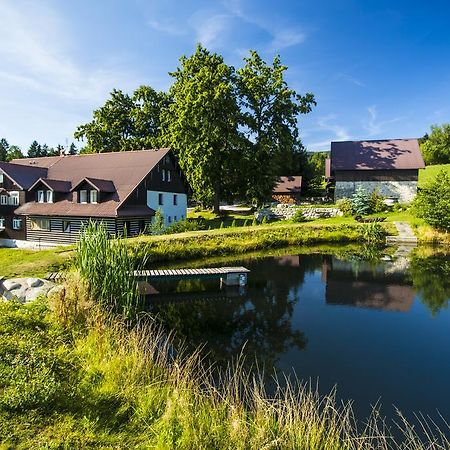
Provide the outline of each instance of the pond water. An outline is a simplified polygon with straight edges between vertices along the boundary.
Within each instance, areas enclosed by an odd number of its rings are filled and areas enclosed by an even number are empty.
[[[177,337],[193,348],[202,345],[214,363],[224,365],[242,353],[249,366],[257,361],[267,374],[294,374],[302,380],[318,381],[320,391],[326,394],[337,384],[338,397],[343,400],[353,399],[356,416],[365,417],[370,411],[370,405],[381,401],[383,415],[394,416],[394,405],[407,414],[418,411],[437,417],[437,411],[450,420],[450,312],[448,305],[450,298],[450,262],[448,254],[420,249],[415,256],[403,255],[366,260],[361,254],[289,254],[238,260],[229,265],[243,265],[251,270],[246,288],[219,288],[219,281],[182,281],[174,283],[155,283],[154,287],[161,293],[148,297],[149,307],[169,329],[175,330]]]

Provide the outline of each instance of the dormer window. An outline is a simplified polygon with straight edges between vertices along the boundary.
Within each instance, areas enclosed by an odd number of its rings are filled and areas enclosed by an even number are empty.
[[[167,182],[170,182],[171,180],[171,171],[169,170],[167,170]]]
[[[45,201],[45,191],[43,190],[39,190],[37,193],[37,199],[38,203],[44,203]]]
[[[166,173],[166,170],[164,169],[162,169],[162,181],[164,182],[166,179],[166,175],[165,177]]]
[[[53,203],[53,191],[49,190],[47,190],[46,193],[46,199],[47,203]]]
[[[88,199],[87,194],[87,190],[80,190],[79,193],[79,199],[80,203],[85,204],[86,204]]]
[[[15,192],[10,192],[10,205],[17,206],[19,205],[19,192],[13,191]]]
[[[4,177],[3,172],[0,172],[0,184],[3,184],[4,180]]]
[[[97,204],[98,202],[98,191],[94,190],[91,190],[90,193],[90,203]]]
[[[0,198],[0,205],[8,205],[8,196],[4,195],[1,195]]]

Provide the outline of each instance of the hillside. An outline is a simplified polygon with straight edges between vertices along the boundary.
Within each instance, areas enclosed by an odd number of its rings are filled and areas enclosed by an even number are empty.
[[[438,172],[443,169],[450,175],[450,164],[442,164],[440,165],[431,165],[426,167],[426,168],[419,171],[419,186],[421,186],[426,183],[437,175]]]

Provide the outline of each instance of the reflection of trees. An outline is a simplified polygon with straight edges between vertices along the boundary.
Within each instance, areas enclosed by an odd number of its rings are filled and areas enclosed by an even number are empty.
[[[433,315],[437,314],[440,310],[447,307],[450,299],[450,262],[449,255],[437,252],[429,256],[420,257],[416,255],[411,258],[409,270],[409,274],[412,280],[413,285],[419,295],[422,302],[430,310]]]
[[[294,307],[298,300],[298,291],[303,283],[305,272],[322,267],[322,258],[318,256],[302,257],[301,264],[296,264],[295,258],[270,258],[252,262],[247,266],[252,270],[247,293],[242,297],[226,297],[171,303],[157,302],[152,309],[168,328],[175,331],[177,338],[194,347],[205,344],[212,360],[218,363],[226,363],[237,356],[242,352],[246,357],[247,364],[252,364],[256,361],[270,370],[274,367],[279,356],[291,348],[304,349],[307,340],[301,331],[293,329],[292,318]]]

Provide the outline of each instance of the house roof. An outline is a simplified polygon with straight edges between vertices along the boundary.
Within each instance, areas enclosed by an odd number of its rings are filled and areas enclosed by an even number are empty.
[[[331,170],[394,170],[417,169],[424,168],[425,166],[420,150],[418,140],[416,139],[390,139],[386,140],[349,141],[331,142]]]
[[[67,193],[70,192],[71,188],[71,183],[67,181],[61,180],[56,180],[45,178],[39,178],[29,189],[29,190],[33,190],[34,188],[40,184],[43,184],[51,190],[57,192]]]
[[[281,176],[277,178],[277,182],[272,193],[276,194],[299,193],[301,192],[302,178],[301,176]]]
[[[45,168],[38,167],[34,166],[25,166],[21,164],[16,163],[15,161],[9,163],[5,162],[0,162],[0,170],[9,178],[22,189],[26,190],[30,188],[35,182],[35,181],[41,177],[45,177],[47,172]]]
[[[76,184],[75,185],[71,190],[73,191],[77,189],[81,184],[85,182],[89,184],[95,189],[100,192],[111,193],[115,192],[116,190],[114,184],[111,180],[104,180],[96,179],[89,177],[85,177]]]
[[[60,201],[53,204],[40,204],[32,202],[25,204],[17,209],[17,214],[40,214],[114,217],[118,215],[118,210],[136,187],[170,150],[164,149],[92,154],[20,159],[13,161],[14,165],[22,168],[45,171],[40,177],[55,180],[65,180],[75,187],[81,180],[85,180],[98,189],[110,194],[107,199],[97,204],[86,204],[72,203],[68,201]]]

